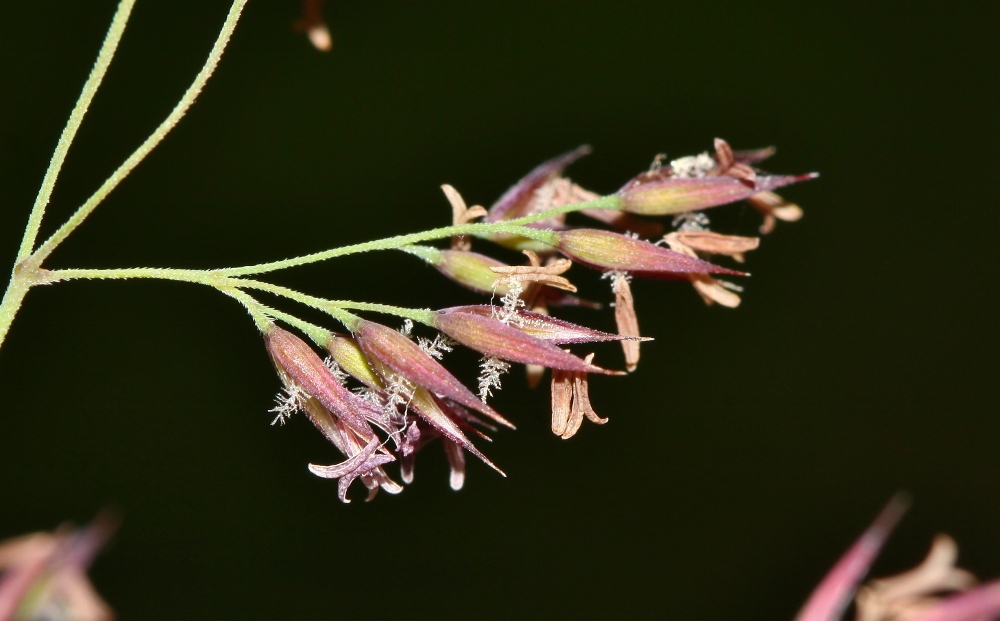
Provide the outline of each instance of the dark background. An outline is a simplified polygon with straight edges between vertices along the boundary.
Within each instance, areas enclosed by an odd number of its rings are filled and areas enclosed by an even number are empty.
[[[663,151],[674,157],[706,150],[717,135],[739,148],[780,146],[767,168],[784,174],[820,170],[823,178],[783,192],[806,210],[801,223],[780,226],[748,260],[752,275],[740,309],[706,308],[683,283],[637,282],[634,288],[642,332],[654,337],[633,377],[593,381],[594,407],[612,420],[564,442],[548,433],[548,390],[528,391],[518,369],[494,403],[520,425],[485,449],[510,478],[472,462],[464,491],[449,490],[444,456],[433,446],[419,458],[416,482],[402,494],[341,506],[334,483],[308,474],[307,462],[333,463],[337,454],[301,416],[284,429],[267,426],[277,381],[252,322],[235,303],[204,287],[162,282],[77,282],[31,291],[0,353],[0,537],[87,520],[104,505],[120,510],[124,527],[91,572],[98,589],[125,619],[316,619],[385,616],[655,616],[679,619],[791,619],[813,586],[895,490],[909,490],[917,502],[876,567],[882,575],[917,563],[938,530],[958,538],[962,564],[987,578],[1000,575],[1000,524],[995,302],[997,49],[990,3],[742,2],[333,2],[326,11],[337,41],[331,54],[318,53],[290,29],[299,7],[290,0],[252,0],[221,66],[191,114],[50,260],[49,267],[217,267],[258,262],[446,224],[450,213],[437,185],[453,183],[469,201],[488,204],[536,163],[586,141],[596,152],[570,170],[574,179],[596,191],[611,192]],[[113,1],[3,3],[0,30],[0,263],[9,265],[53,147],[114,12]],[[42,232],[48,235],[165,116],[200,67],[228,7],[226,2],[142,0],[68,159]],[[274,275],[273,280],[319,295],[433,307],[478,301],[410,257],[386,253],[338,260]],[[720,230],[752,234],[760,218],[742,203],[712,213]],[[608,302],[607,284],[580,267],[569,273],[591,296]],[[608,310],[565,315],[597,327],[614,328]],[[450,363],[463,378],[474,379],[474,356],[459,353]],[[619,362],[616,347],[598,355]]]

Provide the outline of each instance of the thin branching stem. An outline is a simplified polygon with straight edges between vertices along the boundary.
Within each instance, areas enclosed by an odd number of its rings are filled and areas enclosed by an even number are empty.
[[[234,288],[219,288],[221,292],[239,302],[250,315],[256,326],[262,333],[266,333],[267,329],[272,323],[272,314],[268,312],[274,310],[258,302],[250,296]]]
[[[152,279],[173,280],[218,286],[230,278],[269,272],[321,261],[332,258],[370,251],[399,249],[418,242],[447,238],[456,235],[469,235],[485,237],[495,234],[504,234],[521,236],[552,244],[557,242],[555,232],[530,228],[522,225],[564,213],[586,209],[612,209],[617,206],[618,196],[610,195],[593,201],[560,207],[531,216],[503,223],[472,223],[463,225],[443,227],[422,232],[391,237],[358,244],[345,246],[276,262],[240,267],[207,270],[160,268],[82,269],[63,269],[46,271],[42,283],[49,284],[70,279]],[[236,282],[258,282],[240,279]]]
[[[123,34],[135,0],[121,0],[98,54],[97,58],[58,141],[28,219],[9,282],[0,303],[0,345],[2,345],[13,321],[29,289],[37,283],[39,261],[30,261],[44,214],[64,162],[75,136],[111,62]]]
[[[332,249],[279,261],[247,266],[217,270],[217,272],[229,276],[241,276],[259,274],[317,262],[337,257],[371,251],[394,249],[426,241],[460,235],[470,235],[480,237],[486,237],[499,234],[524,237],[550,245],[557,244],[557,234],[549,230],[529,228],[523,225],[547,219],[560,214],[589,209],[617,209],[620,205],[620,198],[613,194],[590,201],[563,206],[533,215],[500,223],[476,223],[444,227],[418,233],[403,235]]]
[[[356,324],[357,317],[350,313],[346,313],[346,309],[388,314],[417,321],[426,325],[432,324],[434,312],[428,309],[419,309],[380,304],[339,300],[330,300],[313,296],[285,287],[261,281],[234,278],[226,280],[229,286],[265,291],[300,303],[322,311],[330,315],[352,330]]]
[[[220,33],[203,67],[182,97],[168,116],[156,129],[119,167],[101,186],[34,254],[38,265],[80,225],[111,192],[165,137],[177,124],[195,101],[216,68],[235,28],[247,0],[234,0]]]
[[[240,277],[246,275],[269,272],[362,252],[403,248],[415,243],[461,235],[488,237],[496,234],[520,236],[552,245],[557,244],[557,233],[548,230],[531,228],[524,225],[550,218],[555,215],[586,209],[614,209],[620,204],[616,194],[590,201],[563,206],[530,216],[502,223],[475,223],[446,227],[337,248],[276,262],[243,267],[212,270],[198,270],[163,268],[83,269],[43,270],[40,281],[46,284],[75,279],[156,279],[186,282],[211,286],[240,301],[253,314],[255,308],[260,313],[263,306],[239,290],[248,289],[263,291],[286,298],[325,312],[353,331],[359,318],[346,310],[354,310],[394,315],[429,325],[433,325],[433,311],[380,304],[342,300],[330,300],[313,296],[279,285]],[[267,308],[266,314],[284,320],[297,327],[298,318]],[[320,329],[307,323],[303,331],[310,335],[309,330]],[[258,315],[255,320],[261,326]]]
[[[391,315],[415,321],[429,326],[433,326],[433,318],[436,312],[429,309],[419,309],[382,304],[350,301],[348,300],[330,300],[326,303],[332,308],[345,309]]]
[[[80,279],[105,279],[109,280],[148,279],[176,281],[210,286],[228,294],[230,289],[252,289],[266,292],[295,301],[328,314],[351,329],[358,319],[346,309],[394,315],[429,325],[433,322],[433,310],[342,300],[330,300],[306,294],[290,288],[257,280],[225,277],[215,272],[196,270],[143,268],[117,270],[101,270],[71,269],[47,271],[45,277],[46,283]]]
[[[234,0],[224,24],[204,66],[171,113],[152,134],[52,236],[37,249],[33,250],[46,207],[72,142],[111,62],[124,31],[135,0],[121,0],[97,59],[58,142],[28,220],[9,283],[0,304],[0,344],[1,346],[28,290],[35,285],[53,281],[48,279],[50,273],[40,268],[42,263],[94,210],[106,197],[157,145],[177,124],[194,102],[218,64],[247,0]]]
[[[304,333],[319,346],[325,346],[333,336],[331,331],[260,303],[250,295],[237,289],[226,289],[222,292],[238,301],[248,310],[261,332],[266,332],[271,323],[271,318],[281,320]]]
[[[211,271],[188,269],[158,268],[128,268],[124,269],[73,269],[45,270],[42,284],[50,284],[63,281],[84,279],[91,280],[112,280],[149,279],[177,281],[208,285],[219,288],[227,285],[229,279]]]
[[[36,240],[46,207],[50,199],[57,179],[74,138],[111,62],[123,34],[135,0],[121,0],[109,28],[90,74],[72,111],[55,149],[30,215],[17,256],[16,263],[20,263],[31,254]]]
[[[564,206],[527,217],[502,223],[474,223],[445,227],[335,248],[324,251],[275,262],[241,267],[206,270],[162,268],[84,269],[66,269],[45,271],[44,284],[74,279],[131,279],[135,278],[173,280],[218,286],[231,283],[232,278],[280,270],[362,252],[403,248],[418,242],[447,238],[457,235],[469,235],[485,237],[496,234],[516,235],[551,244],[557,243],[557,234],[548,230],[530,228],[522,225],[552,217],[559,214],[586,209],[614,209],[618,204],[618,196],[612,195],[591,201]],[[265,283],[240,279],[234,282],[265,284],[269,287],[278,287]]]
[[[425,323],[432,322],[432,311],[358,302],[326,300],[268,283],[238,278],[317,262],[336,257],[370,251],[396,249],[420,242],[460,235],[487,237],[498,235],[522,237],[550,245],[557,245],[557,232],[524,226],[561,214],[584,209],[613,209],[619,207],[620,199],[615,195],[553,209],[526,217],[499,223],[475,223],[451,226],[351,245],[274,262],[216,270],[192,270],[161,268],[141,268],[98,270],[43,270],[41,264],[96,208],[110,193],[164,138],[177,124],[194,102],[215,70],[233,32],[247,0],[234,0],[226,20],[204,66],[170,114],[147,139],[55,233],[32,253],[44,210],[69,147],[87,109],[105,73],[122,34],[134,0],[122,0],[97,61],[57,147],[30,218],[16,266],[0,307],[0,345],[28,289],[37,284],[46,284],[73,279],[120,279],[139,278],[183,281],[211,286],[240,301],[263,330],[262,317],[271,316],[287,319],[292,325],[302,321],[289,315],[272,313],[239,289],[248,288],[266,291],[323,310],[352,329],[359,319],[346,308],[397,315]],[[305,333],[323,330],[305,322]]]

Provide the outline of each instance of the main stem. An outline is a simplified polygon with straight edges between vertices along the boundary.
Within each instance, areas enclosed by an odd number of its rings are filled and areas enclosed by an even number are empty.
[[[32,283],[24,278],[19,278],[16,276],[17,268],[9,283],[0,304],[0,347],[3,344],[5,337],[24,298]]]

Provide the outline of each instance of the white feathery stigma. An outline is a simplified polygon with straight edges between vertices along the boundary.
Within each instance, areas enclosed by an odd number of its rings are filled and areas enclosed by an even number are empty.
[[[289,418],[296,412],[303,410],[305,402],[309,397],[298,384],[288,384],[276,395],[275,399],[276,405],[268,411],[278,414],[271,423],[272,426],[276,424],[284,425]]]
[[[501,376],[510,370],[510,364],[494,357],[484,357],[480,363],[481,371],[478,379],[479,389],[479,396],[483,403],[486,403],[488,397],[493,395],[492,389],[501,390]]]
[[[702,212],[689,212],[675,216],[671,223],[674,228],[679,231],[705,231],[709,230],[710,221],[707,215]]]
[[[323,362],[327,368],[338,381],[341,385],[345,385],[349,376],[330,355]]]
[[[441,360],[444,353],[452,351],[455,343],[445,335],[438,333],[433,340],[422,337],[418,337],[417,341],[418,345],[423,352],[432,357]]]
[[[502,306],[498,308],[496,305],[491,305],[493,318],[505,324],[512,324],[519,327],[520,316],[518,312],[526,307],[526,303],[519,297],[523,291],[523,287],[520,281],[514,280],[510,285],[507,293],[500,300]]]

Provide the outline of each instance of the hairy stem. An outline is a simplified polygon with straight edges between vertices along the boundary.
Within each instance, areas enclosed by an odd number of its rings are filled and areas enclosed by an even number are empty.
[[[12,322],[31,284],[28,280],[14,276],[9,282],[0,305],[0,345],[1,347]]]
[[[28,290],[37,283],[39,261],[32,261],[31,257],[45,211],[73,140],[112,60],[125,29],[135,0],[121,0],[99,51],[98,56],[60,136],[30,213],[11,274],[11,278],[0,303],[0,347],[3,342]]]
[[[33,285],[58,281],[40,267],[42,263],[93,211],[104,199],[155,147],[176,125],[193,103],[214,71],[229,40],[247,0],[234,0],[226,20],[204,66],[168,117],[153,133],[52,236],[37,249],[33,250],[46,207],[72,142],[111,62],[124,31],[135,0],[121,0],[92,70],[62,132],[29,217],[9,283],[0,304],[0,346],[27,292]],[[114,277],[95,274],[87,276],[81,274],[71,277],[82,278]],[[190,277],[192,272],[179,269]],[[179,270],[160,270],[165,273]],[[176,278],[184,281],[191,278]]]
[[[159,268],[99,269],[70,269],[43,271],[28,285],[13,278],[0,310],[0,343],[28,287],[34,284],[46,284],[75,279],[155,279],[179,281],[210,286],[241,302],[253,316],[259,328],[264,330],[266,326],[262,321],[268,316],[279,318],[300,329],[314,339],[330,332],[261,304],[240,290],[246,288],[264,291],[299,302],[327,313],[353,331],[359,318],[346,309],[389,314],[432,325],[434,311],[378,304],[319,298],[271,283],[243,278],[239,276],[269,272],[361,252],[402,248],[418,242],[460,235],[488,236],[495,234],[516,235],[555,245],[559,237],[552,231],[529,228],[524,225],[560,214],[585,209],[615,209],[620,204],[617,195],[611,195],[591,201],[564,206],[526,217],[502,223],[476,223],[447,227],[337,248],[281,261],[237,268],[214,270],[198,270]]]
[[[328,305],[335,308],[346,309],[392,315],[403,318],[412,320],[429,326],[433,326],[433,318],[436,312],[428,309],[418,309],[382,304],[349,301],[347,300],[329,300]]]
[[[351,330],[355,328],[358,318],[344,309],[348,309],[388,314],[410,319],[430,326],[433,319],[433,311],[426,309],[417,309],[381,304],[348,301],[344,300],[330,300],[309,295],[284,287],[261,281],[234,278],[226,280],[232,287],[247,288],[264,291],[293,300],[329,314]]]
[[[164,268],[129,268],[125,269],[70,269],[50,270],[44,271],[44,285],[62,281],[84,279],[99,280],[155,279],[187,282],[221,288],[229,284],[229,279],[212,272],[200,270]]]
[[[505,224],[465,224],[467,225],[450,226],[417,233],[403,235],[346,246],[283,260],[248,266],[218,270],[219,273],[229,276],[239,276],[259,274],[322,261],[337,257],[371,251],[393,249],[419,242],[450,237],[454,235],[489,235],[495,233],[525,236],[546,243],[553,240],[552,232]]]
[[[135,0],[122,0],[119,4],[94,65],[61,135],[47,169],[30,215],[15,263],[19,264],[31,254],[35,243],[45,210],[68,152],[78,130],[111,62],[123,34]]]
[[[107,280],[150,279],[175,281],[206,285],[217,289],[229,295],[232,290],[251,289],[267,292],[325,312],[344,324],[349,329],[353,329],[358,318],[345,310],[358,310],[392,315],[413,320],[430,326],[433,320],[433,310],[342,300],[330,300],[306,294],[293,289],[257,280],[227,277],[215,272],[196,270],[145,268],[106,270],[68,269],[46,271],[43,282],[47,284],[61,281],[79,279],[103,279]]]
[[[305,305],[325,312],[341,322],[351,330],[358,318],[349,313],[329,304],[328,300],[305,294],[289,288],[260,281],[233,278],[228,280],[233,286],[239,288],[249,288],[267,292],[296,301]]]
[[[589,209],[616,209],[621,204],[618,195],[610,195],[590,201],[563,206],[533,215],[500,223],[476,223],[443,227],[418,233],[397,236],[328,250],[283,260],[254,265],[216,270],[219,273],[228,276],[239,276],[259,274],[322,261],[337,257],[371,251],[394,249],[426,241],[445,238],[457,235],[470,235],[482,237],[498,234],[512,235],[529,238],[553,246],[557,241],[557,234],[549,230],[529,228],[523,225],[547,219],[560,214]]]
[[[332,336],[331,332],[321,327],[260,303],[251,296],[237,289],[227,289],[222,292],[238,301],[248,310],[261,332],[265,332],[271,323],[270,318],[280,319],[304,333],[318,345],[324,347],[329,341]]]
[[[229,41],[247,0],[234,0],[224,24],[205,64],[174,109],[138,149],[131,154],[101,186],[34,254],[39,264],[53,252],[94,210],[113,190],[164,138],[177,124],[195,101],[216,68]]]

